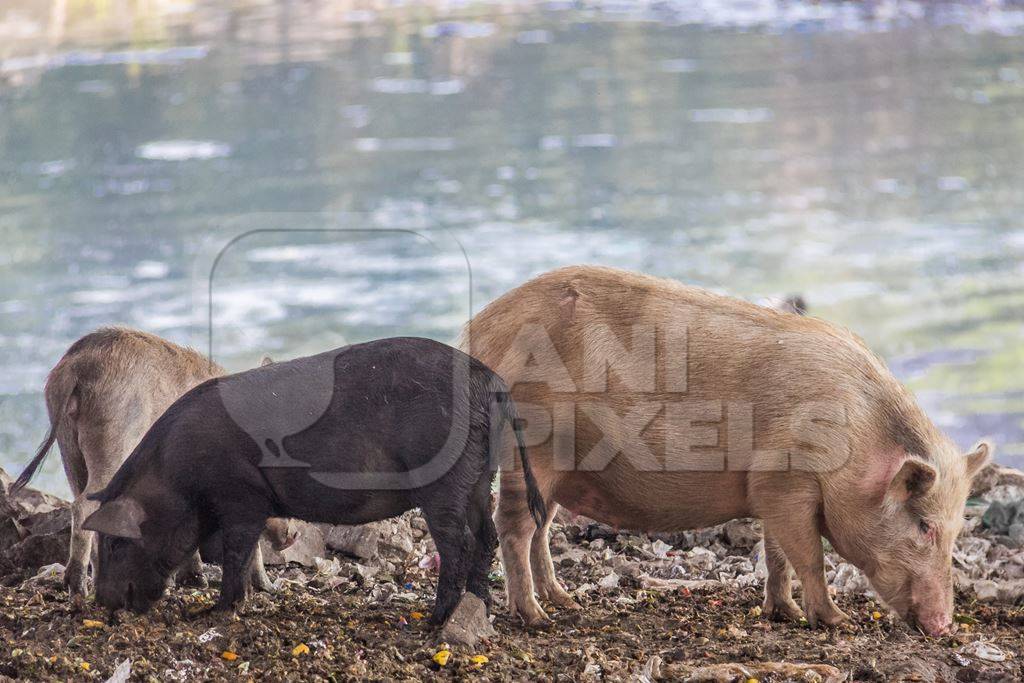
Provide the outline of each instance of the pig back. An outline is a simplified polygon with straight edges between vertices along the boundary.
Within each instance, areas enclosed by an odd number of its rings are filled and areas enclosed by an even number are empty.
[[[125,459],[153,423],[182,394],[206,379],[223,373],[221,368],[193,350],[144,332],[127,328],[111,327],[98,330],[83,337],[73,344],[51,373],[47,386],[48,402],[51,386],[73,387],[76,395],[75,428],[89,472],[112,471]]]
[[[551,423],[552,440],[535,450],[538,467],[573,471],[593,484],[642,479],[637,495],[670,494],[705,486],[725,487],[740,497],[746,497],[745,472],[764,470],[826,471],[843,465],[859,447],[851,438],[878,439],[875,420],[882,404],[904,404],[902,389],[881,363],[853,334],[819,320],[783,314],[748,303],[673,282],[607,268],[573,267],[547,273],[500,297],[470,321],[463,338],[463,347],[506,379],[523,414],[535,411]],[[580,472],[598,465],[601,474]]]

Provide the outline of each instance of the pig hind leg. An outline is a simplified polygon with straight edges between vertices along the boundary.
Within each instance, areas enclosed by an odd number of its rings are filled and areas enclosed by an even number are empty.
[[[549,547],[551,525],[559,508],[558,504],[553,501],[548,501],[546,506],[548,514],[542,527],[537,528],[534,532],[530,548],[530,562],[537,593],[541,599],[563,608],[574,609],[580,609],[580,606],[560,584],[556,577]]]
[[[771,618],[798,621],[804,617],[803,612],[792,597],[792,567],[777,540],[770,533],[764,533],[764,551],[768,574],[765,587],[765,593],[763,609],[764,613]]]
[[[809,501],[804,504],[788,506],[785,513],[764,517],[765,535],[775,538],[802,582],[804,611],[811,626],[819,624],[835,625],[850,619],[833,602],[827,591],[824,572],[824,557],[821,537],[816,515],[816,502]]]
[[[77,492],[72,504],[72,524],[69,554],[64,580],[71,596],[85,596],[88,592],[87,574],[93,547],[93,532],[82,529],[82,525],[87,517],[98,508],[99,504],[87,499],[85,489],[81,493]]]
[[[466,584],[466,590],[478,596],[485,604],[489,611],[492,605],[492,599],[488,584],[488,575],[493,562],[497,545],[497,534],[491,514],[491,485],[493,478],[492,473],[488,470],[479,478],[469,503],[467,516],[474,541]]]
[[[88,496],[103,489],[121,463],[121,459],[116,457],[111,460],[106,454],[112,452],[103,432],[84,426],[79,430],[67,420],[62,420],[58,428],[57,438],[66,472],[75,496],[72,506],[72,526],[69,557],[65,573],[65,582],[72,596],[87,595],[87,576],[90,563],[95,567],[94,532],[82,529],[85,519],[99,507],[99,502],[90,500]]]
[[[511,614],[517,614],[529,625],[536,625],[549,621],[548,617],[534,596],[534,586],[530,563],[531,546],[537,526],[529,511],[521,469],[503,468],[500,475],[500,486],[496,522],[503,567],[505,572],[508,606]]]
[[[457,604],[466,584],[470,563],[470,555],[476,543],[467,523],[467,512],[468,492],[448,491],[445,495],[439,494],[431,497],[431,501],[421,505],[429,530],[440,555],[440,568],[435,606],[430,621],[435,626],[444,623]]]

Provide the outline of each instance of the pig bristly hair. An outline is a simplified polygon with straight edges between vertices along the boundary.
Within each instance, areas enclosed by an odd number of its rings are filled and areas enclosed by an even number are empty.
[[[108,502],[124,494],[133,483],[137,481],[143,470],[159,457],[159,449],[172,425],[176,422],[182,412],[191,404],[195,397],[215,388],[220,378],[213,378],[197,386],[175,401],[167,410],[152,426],[115,474],[105,488],[88,496],[93,501]]]

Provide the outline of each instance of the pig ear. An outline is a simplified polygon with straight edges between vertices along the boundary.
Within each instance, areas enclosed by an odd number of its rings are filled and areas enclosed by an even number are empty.
[[[991,460],[994,453],[994,446],[989,442],[984,440],[976,444],[972,451],[966,455],[967,461],[967,477],[972,478],[978,474]]]
[[[141,539],[141,524],[146,520],[146,514],[141,504],[135,499],[127,496],[123,496],[102,504],[98,510],[93,513],[84,521],[82,528],[113,536],[134,539]]]
[[[265,367],[265,366],[273,364],[273,359],[268,355],[264,355],[260,362],[260,367]]]
[[[889,489],[892,496],[901,501],[906,501],[912,498],[921,496],[928,492],[934,483],[938,473],[933,466],[918,458],[910,457],[903,464],[892,480]]]

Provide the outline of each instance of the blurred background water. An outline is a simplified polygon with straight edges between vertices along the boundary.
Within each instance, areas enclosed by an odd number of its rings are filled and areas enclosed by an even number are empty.
[[[231,370],[251,367],[264,352],[283,358],[389,334],[421,334],[451,342],[472,310],[531,276],[558,265],[591,262],[644,271],[751,298],[802,291],[815,314],[857,330],[914,390],[933,418],[963,446],[986,434],[999,441],[1001,461],[1024,465],[1024,40],[1024,12],[1012,3],[698,1],[505,3],[331,2],[324,0],[7,0],[0,8],[0,467],[18,473],[48,428],[41,392],[47,372],[74,339],[102,324],[125,323],[208,350],[206,289],[214,258],[213,352]],[[58,456],[53,455],[37,481],[44,489],[67,494]]]

